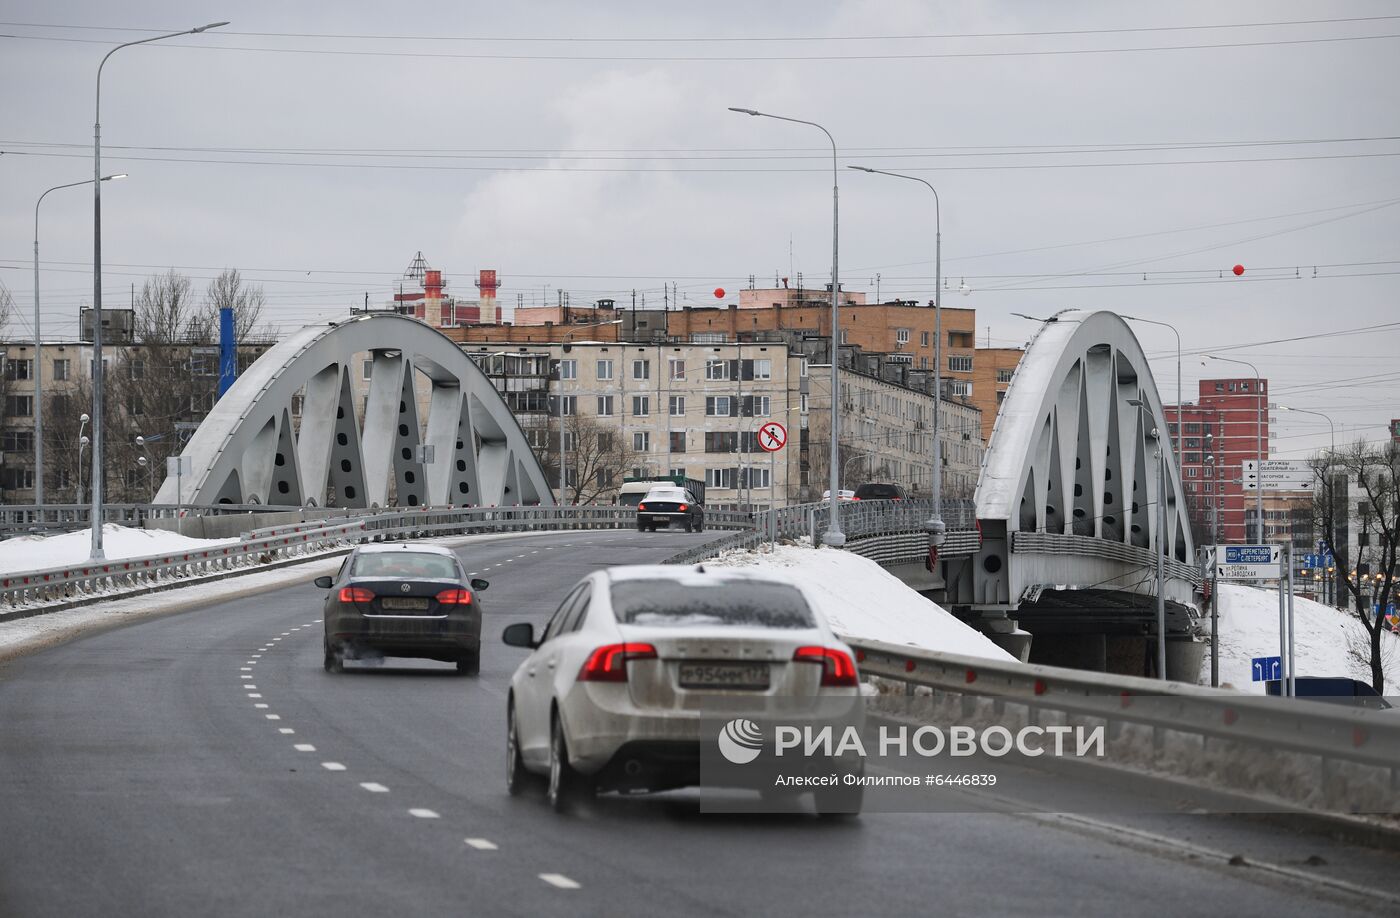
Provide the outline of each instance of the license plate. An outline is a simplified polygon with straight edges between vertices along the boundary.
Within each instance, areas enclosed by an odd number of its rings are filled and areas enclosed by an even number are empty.
[[[679,681],[682,688],[768,689],[770,683],[770,671],[767,663],[736,664],[713,663],[680,663]]]
[[[407,597],[381,597],[381,607],[387,610],[420,611],[428,609],[428,602],[427,598]]]

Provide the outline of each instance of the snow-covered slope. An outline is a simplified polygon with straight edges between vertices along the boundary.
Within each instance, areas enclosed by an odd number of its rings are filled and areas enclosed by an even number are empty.
[[[1252,682],[1251,658],[1279,655],[1278,592],[1236,584],[1220,584],[1220,681],[1242,691],[1263,693],[1265,684]],[[1353,613],[1343,612],[1301,597],[1294,597],[1295,649],[1298,676],[1348,676],[1370,682],[1369,668],[1354,651],[1366,648],[1367,633]],[[1385,662],[1387,693],[1393,693],[1400,684],[1400,639],[1388,633],[1382,636],[1382,658]],[[1209,660],[1203,666],[1203,682],[1209,683]],[[1208,630],[1210,621],[1207,617],[1203,623]]]
[[[706,566],[767,567],[801,581],[818,597],[821,610],[839,635],[911,645],[937,651],[1014,662],[1014,658],[995,644],[907,586],[872,561],[847,551],[780,545],[772,552],[730,551],[714,561],[705,561]]]
[[[42,569],[83,562],[90,556],[90,530],[84,530],[47,536],[22,536],[0,542],[0,574]],[[110,559],[138,557],[236,543],[238,539],[196,539],[165,531],[130,528],[107,523],[103,530],[103,553]]]

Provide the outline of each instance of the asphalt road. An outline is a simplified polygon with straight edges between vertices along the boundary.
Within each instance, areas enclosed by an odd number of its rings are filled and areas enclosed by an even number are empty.
[[[491,580],[481,675],[459,678],[448,664],[394,660],[329,676],[321,669],[320,591],[307,584],[97,634],[0,667],[0,915],[359,915],[364,914],[577,915],[1117,915],[1137,913],[1261,916],[1395,913],[1377,893],[1396,889],[1400,856],[1339,843],[1297,827],[1226,815],[1062,816],[998,812],[867,815],[853,822],[826,822],[809,815],[721,816],[702,814],[696,793],[600,799],[583,813],[556,817],[539,798],[509,798],[504,787],[504,701],[508,679],[524,653],[499,644],[500,628],[522,618],[540,624],[579,576],[599,566],[657,560],[711,535],[576,532],[477,542],[461,551],[469,569]],[[1137,793],[1131,782],[1098,776],[1062,778],[1085,796]],[[1160,790],[1183,809],[1192,804],[1175,789]]]

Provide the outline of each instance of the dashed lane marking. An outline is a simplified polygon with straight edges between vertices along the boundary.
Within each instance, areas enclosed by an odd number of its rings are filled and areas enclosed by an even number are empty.
[[[498,846],[494,843],[484,838],[466,838],[464,840],[467,845],[477,850],[488,851],[498,850]]]
[[[389,789],[385,786],[376,782],[361,782],[359,786],[365,790],[374,793],[387,793]]]
[[[541,880],[557,888],[562,889],[571,890],[580,888],[580,884],[564,875],[555,873],[546,873],[538,875]]]
[[[315,752],[316,750],[314,745],[307,743],[298,743],[294,745],[294,750],[301,752]]]
[[[279,728],[279,733],[286,735],[290,735],[295,733],[294,729],[285,727],[281,727],[283,728]]]
[[[422,808],[411,808],[408,812],[415,817],[425,819],[435,819],[440,818],[438,813],[430,809]]]
[[[280,715],[274,714],[265,714],[266,719],[275,721],[281,719]]]
[[[253,678],[251,675],[245,674],[244,675],[240,675],[239,679],[250,680]]]
[[[270,706],[266,703],[255,703],[254,705],[255,709],[266,709]]]
[[[250,699],[261,699],[263,696],[259,693],[250,693],[246,696]]]
[[[337,762],[322,762],[321,764],[323,768],[329,771],[346,771],[346,766]]]

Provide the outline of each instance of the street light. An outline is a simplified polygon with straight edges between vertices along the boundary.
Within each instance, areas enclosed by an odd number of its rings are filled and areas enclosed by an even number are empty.
[[[125,48],[180,36],[199,33],[229,24],[228,22],[216,22],[192,29],[143,39],[118,45],[104,55],[97,71],[95,90],[94,153],[94,227],[93,368],[93,398],[91,559],[98,560],[104,558],[102,543],[102,511],[103,493],[102,466],[104,377],[101,351],[102,335],[101,188],[100,94],[102,71],[107,61],[114,53]]]
[[[39,220],[40,206],[48,193],[57,190],[91,184],[93,179],[50,187],[40,195],[35,205],[34,262],[34,402],[33,415],[34,419],[35,505],[42,507],[44,502],[43,447],[43,363],[41,329],[39,257]],[[126,173],[103,176],[101,182],[126,178]]]
[[[1177,425],[1176,450],[1177,463],[1181,462],[1183,457],[1182,434],[1184,425],[1182,421],[1181,374],[1181,340],[1179,332],[1174,325],[1156,320],[1123,315],[1124,320],[1134,321],[1166,327],[1173,331],[1177,342],[1176,387],[1176,421]]]
[[[1256,424],[1257,454],[1261,467],[1265,457],[1263,446],[1263,429],[1265,404],[1261,378],[1257,369],[1252,363],[1238,359],[1206,354],[1207,359],[1240,364],[1248,367],[1254,372],[1256,384],[1255,392],[1257,400],[1257,419]],[[1259,486],[1256,490],[1257,533],[1260,544],[1265,542],[1263,495],[1263,488]]]
[[[1156,534],[1157,538],[1156,567],[1157,619],[1157,666],[1159,679],[1167,680],[1166,660],[1165,591],[1166,517],[1166,495],[1165,470],[1161,442],[1160,432],[1154,425],[1148,435],[1158,442],[1156,448],[1158,489]],[[1130,399],[1127,403],[1147,413],[1149,420],[1153,420],[1150,407],[1143,399]]]
[[[730,111],[757,117],[764,117],[816,127],[825,134],[832,148],[833,186],[833,247],[831,277],[831,402],[829,461],[829,487],[834,496],[839,490],[839,348],[840,338],[839,315],[839,192],[837,150],[834,139],[828,130],[818,123],[744,108],[730,107]],[[834,547],[845,545],[846,538],[840,527],[839,502],[833,498],[828,519],[828,528],[823,537],[824,544]]]
[[[78,442],[76,478],[76,498],[75,503],[79,505],[83,504],[82,475],[82,455],[84,447],[91,441],[83,432],[90,420],[88,413],[82,413],[80,417],[80,424]]]
[[[1330,446],[1324,471],[1327,500],[1326,504],[1327,520],[1327,531],[1326,538],[1328,550],[1332,550],[1333,531],[1335,520],[1333,485],[1331,467],[1335,450],[1335,426],[1333,420],[1327,415],[1313,410],[1292,408],[1288,406],[1278,405],[1279,410],[1305,413],[1320,417],[1328,422],[1330,434]]]
[[[935,400],[932,431],[933,441],[933,462],[931,482],[933,505],[932,515],[926,524],[931,549],[936,549],[944,543],[946,528],[942,515],[941,492],[941,443],[939,437],[939,426],[942,396],[941,350],[941,203],[937,190],[930,182],[918,177],[860,166],[850,166],[850,168],[865,172],[919,182],[933,193],[935,205],[935,340],[934,355],[935,373],[934,390]]]

